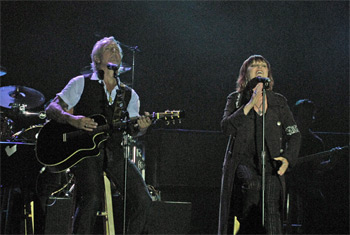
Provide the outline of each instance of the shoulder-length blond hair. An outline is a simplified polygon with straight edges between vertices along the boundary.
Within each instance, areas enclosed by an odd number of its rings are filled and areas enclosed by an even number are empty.
[[[249,58],[244,61],[240,69],[236,84],[237,85],[236,89],[238,92],[242,92],[245,88],[246,87],[249,80],[249,78],[247,75],[247,70],[250,65],[254,62],[259,61],[259,62],[262,61],[266,63],[268,67],[268,77],[271,81],[269,85],[269,86],[268,90],[272,90],[274,83],[274,81],[272,75],[270,63],[262,56],[260,55],[251,55]]]
[[[100,40],[96,42],[93,48],[91,55],[91,59],[92,61],[91,66],[94,72],[97,72],[100,68],[100,63],[103,51],[104,48],[108,45],[113,42],[116,43],[117,47],[118,47],[121,59],[123,58],[123,53],[119,43],[113,36],[109,36],[111,37],[105,37]]]

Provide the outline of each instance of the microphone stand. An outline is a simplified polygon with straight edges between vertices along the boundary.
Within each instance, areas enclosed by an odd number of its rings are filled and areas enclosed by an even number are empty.
[[[129,46],[120,42],[119,43],[120,45],[124,47],[133,52],[133,56],[132,69],[132,79],[131,88],[135,87],[134,86],[134,79],[135,63],[135,56],[136,52],[141,52],[141,50],[137,47],[139,46]]]
[[[263,116],[262,117],[262,150],[261,154],[262,164],[262,183],[261,181],[262,189],[262,224],[263,228],[265,225],[264,221],[265,217],[265,184],[266,180],[265,178],[266,174],[265,169],[266,163],[266,159],[265,140],[265,107],[266,105],[265,100],[266,96],[266,92],[265,83],[263,86],[263,93],[262,112]]]
[[[261,158],[261,162],[262,166],[261,167],[262,177],[261,181],[262,201],[262,225],[264,228],[265,224],[265,190],[266,184],[265,186],[266,180],[266,170],[265,168],[266,164],[266,160],[265,139],[265,114],[266,100],[265,102],[266,96],[266,88],[270,86],[269,85],[270,79],[266,78],[257,77],[253,79],[247,84],[248,91],[250,89],[251,89],[256,86],[259,82],[263,82],[263,91],[262,112],[262,145]]]
[[[128,164],[128,160],[130,153],[130,141],[129,141],[131,137],[125,132],[123,134],[123,139],[122,143],[124,156],[125,165],[124,166],[124,194],[123,215],[123,235],[127,234],[126,233],[126,208],[127,188],[127,178]],[[127,48],[129,50],[133,52],[132,73],[132,81],[131,88],[135,87],[134,86],[134,81],[135,61],[135,53],[137,52],[141,52],[138,48],[138,46],[129,46],[120,42],[119,43],[120,45]],[[129,116],[127,111],[126,113],[127,121],[129,121]],[[120,83],[119,78],[115,78],[118,79],[118,85],[120,85]],[[116,76],[116,72],[114,75]]]
[[[133,89],[134,85],[134,78],[135,64],[135,50],[133,50],[133,55],[132,70],[132,82],[131,86]]]
[[[123,235],[127,234],[126,233],[126,213],[127,195],[127,183],[128,165],[128,159],[130,152],[129,143],[128,138],[129,138],[127,133],[125,131],[123,134],[123,139],[122,143],[124,156],[124,192],[123,211]]]
[[[127,193],[127,184],[128,164],[128,158],[130,150],[129,145],[128,139],[128,135],[125,130],[123,133],[123,137],[121,145],[123,146],[124,166],[124,181],[123,208],[123,235],[127,234],[126,233],[126,213]],[[118,76],[118,68],[114,69],[113,68],[114,73],[113,77],[117,80],[117,84],[119,90],[120,88],[120,80]],[[121,121],[128,122],[130,118],[128,112],[122,111],[123,114],[121,118]],[[123,96],[120,96],[122,100],[123,106],[125,106],[125,101]],[[117,93],[117,98],[119,97]]]

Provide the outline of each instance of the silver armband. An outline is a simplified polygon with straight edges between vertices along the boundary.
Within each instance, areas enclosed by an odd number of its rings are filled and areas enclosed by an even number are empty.
[[[287,135],[289,135],[289,136],[299,132],[298,127],[297,129],[297,125],[292,125],[294,126],[288,126],[285,130]]]

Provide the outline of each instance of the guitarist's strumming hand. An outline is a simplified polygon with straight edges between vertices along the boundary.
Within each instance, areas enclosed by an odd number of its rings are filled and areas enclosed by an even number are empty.
[[[76,116],[72,115],[68,122],[71,125],[79,129],[85,130],[88,131],[93,131],[93,129],[97,128],[98,124],[98,123],[95,122],[94,119],[88,117],[77,115],[79,116]]]
[[[284,175],[284,174],[286,171],[289,165],[289,163],[287,159],[283,157],[276,157],[278,158],[274,158],[274,160],[279,161],[283,162],[282,163],[282,164],[279,169],[278,172],[278,173],[280,176]]]
[[[80,129],[88,131],[92,131],[96,128],[98,124],[91,118],[79,115],[73,115],[73,109],[72,107],[69,111],[68,109],[68,105],[58,96],[56,96],[46,109],[46,113],[48,118],[56,121],[63,124],[67,123],[78,129]]]

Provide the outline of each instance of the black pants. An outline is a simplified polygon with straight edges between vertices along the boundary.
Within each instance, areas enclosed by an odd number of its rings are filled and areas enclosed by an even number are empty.
[[[125,162],[121,151],[117,150],[101,149],[101,156],[85,159],[78,164],[74,172],[76,178],[77,194],[77,207],[74,220],[73,229],[73,233],[82,234],[93,234],[95,222],[97,212],[101,207],[104,196],[104,189],[103,172],[105,171],[110,180],[115,183],[119,192],[124,193],[124,166]],[[130,234],[141,234],[146,232],[146,222],[152,200],[145,183],[140,173],[134,164],[128,161],[127,194],[127,198],[126,198],[128,205],[132,205],[132,214],[128,220],[129,222],[127,232]]]
[[[236,186],[240,195],[240,202],[238,215],[238,219],[241,225],[240,230],[240,234],[257,234],[261,233],[272,234],[282,234],[281,209],[282,204],[281,197],[282,186],[277,175],[266,175],[265,188],[265,214],[264,227],[262,227],[261,206],[261,175],[259,175],[257,171],[245,165],[239,165],[236,172]]]

